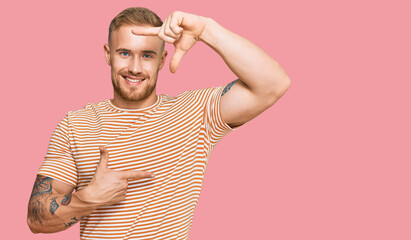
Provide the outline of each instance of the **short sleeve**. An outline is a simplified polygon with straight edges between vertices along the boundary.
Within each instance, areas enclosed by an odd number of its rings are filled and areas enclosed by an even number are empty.
[[[67,115],[58,125],[54,131],[50,140],[47,153],[43,162],[37,174],[47,176],[65,183],[75,188],[77,187],[77,177],[78,179],[77,168],[71,151],[70,142],[70,138],[69,131],[70,133],[69,122]]]
[[[205,111],[205,121],[207,132],[210,138],[210,144],[214,145],[233,129],[226,123],[224,121],[221,116],[220,109],[221,95],[223,90],[225,86],[214,88],[206,104]]]

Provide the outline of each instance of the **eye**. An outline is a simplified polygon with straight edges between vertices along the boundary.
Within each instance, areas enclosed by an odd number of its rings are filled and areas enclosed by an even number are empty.
[[[120,55],[123,56],[129,56],[129,53],[127,52],[120,52]]]
[[[149,54],[145,54],[144,53],[143,58],[150,58],[153,57]]]

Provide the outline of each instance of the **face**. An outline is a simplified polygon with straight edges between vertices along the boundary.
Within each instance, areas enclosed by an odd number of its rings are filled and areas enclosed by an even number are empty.
[[[166,51],[163,51],[163,41],[155,36],[137,36],[132,33],[133,26],[125,25],[112,32],[110,44],[104,45],[106,61],[111,67],[111,77],[114,90],[114,101],[118,103],[140,103],[149,102],[152,104],[156,99],[156,86],[158,71],[163,67],[167,53]]]

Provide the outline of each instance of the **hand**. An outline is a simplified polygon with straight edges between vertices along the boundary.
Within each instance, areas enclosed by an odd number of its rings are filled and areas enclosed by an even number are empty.
[[[95,174],[89,185],[83,190],[87,193],[84,200],[89,203],[96,204],[102,206],[112,205],[121,201],[125,199],[128,185],[128,180],[133,179],[150,178],[155,177],[153,173],[142,171],[122,171],[112,170],[108,168],[108,162],[109,158],[108,151],[104,147],[100,147],[100,161],[96,168]]]
[[[187,13],[176,11],[171,14],[170,16],[165,19],[161,27],[137,27],[132,30],[133,34],[147,36],[157,36],[161,39],[165,41],[174,45],[175,49],[174,55],[172,57],[170,63],[170,72],[175,73],[177,69],[182,58],[189,49],[198,41],[199,41],[206,25],[207,19],[203,17]]]

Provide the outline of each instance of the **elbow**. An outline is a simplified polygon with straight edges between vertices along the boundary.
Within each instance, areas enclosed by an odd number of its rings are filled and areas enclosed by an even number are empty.
[[[29,217],[27,219],[27,224],[31,232],[35,234],[44,233],[55,233],[63,230],[64,229],[59,229],[52,225],[48,224],[46,223],[48,222],[43,222],[37,219],[38,220],[34,220]]]
[[[274,104],[279,98],[281,98],[290,87],[291,86],[291,82],[288,76],[287,75],[280,80],[276,80],[274,84],[272,84],[271,88],[267,88],[269,89],[268,95],[270,100],[270,106]]]
[[[27,223],[31,232],[35,234],[44,233],[53,233],[57,232],[56,230],[50,227],[44,226],[34,223],[33,224],[29,218],[27,221]]]
[[[36,227],[32,222],[32,221],[28,216],[27,220],[27,224],[30,229],[31,232],[35,234],[40,233]]]
[[[279,93],[281,97],[288,89],[289,89],[291,85],[291,81],[289,77],[287,76],[289,75],[286,75],[283,80],[282,80],[280,85],[282,86],[279,87],[281,91]]]
[[[32,203],[30,200],[27,215],[27,224],[31,232],[36,234],[39,233],[40,233],[37,223],[36,219],[33,217],[37,216],[35,215],[36,209],[32,207]]]
[[[35,234],[42,233],[50,233],[49,229],[48,227],[43,225],[44,221],[43,219],[43,221],[35,217],[37,216],[35,215],[28,214],[27,219],[27,224],[31,232]]]

